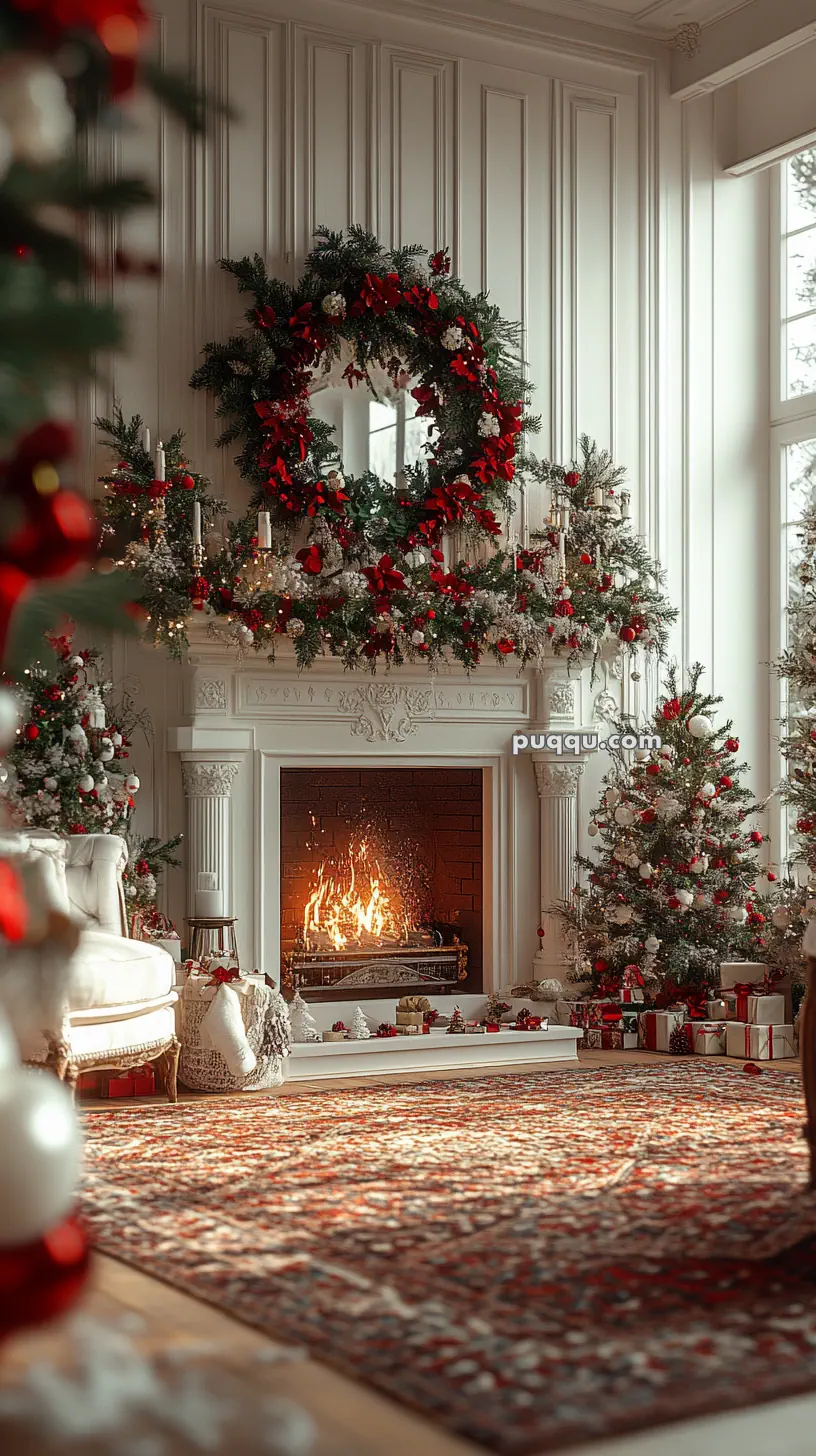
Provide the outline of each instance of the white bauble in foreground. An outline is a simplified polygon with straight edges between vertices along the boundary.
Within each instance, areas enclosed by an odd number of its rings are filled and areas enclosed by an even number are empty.
[[[702,739],[711,736],[713,729],[712,721],[705,714],[698,714],[689,719],[687,726],[690,735],[698,739]]]
[[[49,1072],[16,1067],[0,1072],[0,1246],[22,1245],[37,1239],[67,1216],[75,1202],[81,1162],[81,1135],[69,1090]]]

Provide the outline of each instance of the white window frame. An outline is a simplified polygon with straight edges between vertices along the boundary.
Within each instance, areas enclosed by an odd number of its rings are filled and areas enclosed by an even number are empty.
[[[770,571],[771,661],[776,660],[787,643],[787,553],[788,549],[786,447],[816,438],[816,392],[787,399],[783,398],[783,382],[786,366],[783,350],[782,326],[787,312],[787,279],[784,264],[786,238],[785,223],[787,159],[777,164],[771,194],[770,223],[771,350],[769,418],[770,422]],[[771,694],[770,754],[771,786],[775,787],[785,776],[785,762],[780,749],[781,730],[787,707],[787,684],[774,673]],[[776,795],[770,804],[770,823],[772,858],[782,872],[791,866],[788,857],[790,838],[787,808]]]

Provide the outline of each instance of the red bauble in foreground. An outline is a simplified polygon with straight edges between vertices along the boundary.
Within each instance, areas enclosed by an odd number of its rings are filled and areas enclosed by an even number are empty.
[[[77,1220],[71,1216],[40,1239],[25,1245],[0,1249],[0,1340],[17,1330],[53,1319],[68,1309],[75,1301],[85,1284],[89,1267],[89,1250],[84,1232]]]

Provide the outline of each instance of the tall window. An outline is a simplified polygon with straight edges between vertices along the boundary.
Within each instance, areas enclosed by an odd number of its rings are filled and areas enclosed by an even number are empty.
[[[803,515],[816,501],[816,148],[787,160],[779,167],[778,206],[778,246],[773,255],[776,305],[773,333],[771,420],[771,455],[782,532],[773,572],[777,605],[774,656],[789,644],[789,608],[802,589],[798,573],[801,550],[799,534]],[[804,709],[790,695],[790,685],[781,681],[775,707],[776,729],[787,715]],[[782,861],[787,860],[792,828],[782,807],[776,835]],[[780,778],[785,771],[781,754],[777,766]]]
[[[423,462],[427,457],[425,446],[429,438],[429,420],[425,417],[416,417],[417,404],[408,390],[401,390],[395,399],[369,400],[369,469],[382,479],[393,483],[399,473],[407,466]]]

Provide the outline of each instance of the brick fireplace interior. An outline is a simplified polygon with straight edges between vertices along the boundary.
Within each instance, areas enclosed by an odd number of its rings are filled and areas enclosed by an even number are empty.
[[[460,990],[482,990],[483,816],[483,770],[459,768],[330,769],[281,769],[281,951],[283,956],[304,946],[304,912],[317,888],[333,878],[336,884],[348,885],[349,865],[354,862],[362,900],[367,901],[373,862],[379,889],[399,912],[386,927],[386,944],[412,943],[419,931],[448,946],[455,936],[468,947],[467,976]],[[364,932],[370,945],[376,942],[376,932]],[[366,861],[359,859],[361,842],[366,846]],[[320,911],[325,921],[328,904],[321,901]],[[409,936],[403,937],[398,927],[410,926]]]

